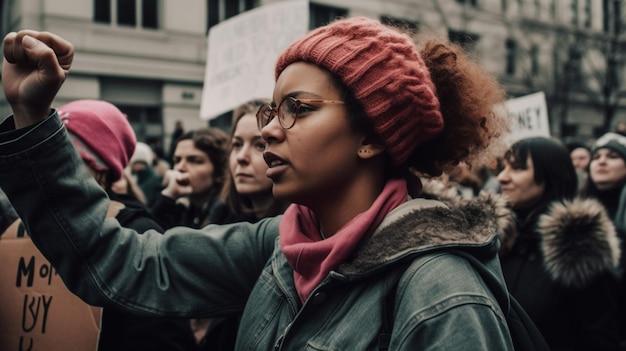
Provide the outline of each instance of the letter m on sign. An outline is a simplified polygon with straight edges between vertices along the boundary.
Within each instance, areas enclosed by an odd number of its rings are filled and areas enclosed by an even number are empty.
[[[25,263],[24,257],[21,257],[19,263],[17,271],[16,283],[16,287],[22,287],[22,277],[25,276],[27,277],[27,287],[32,287],[34,278],[34,256],[31,257],[27,266]]]

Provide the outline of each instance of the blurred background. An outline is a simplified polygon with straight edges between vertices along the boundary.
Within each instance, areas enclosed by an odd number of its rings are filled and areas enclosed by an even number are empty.
[[[624,34],[624,2],[619,0],[327,0],[308,2],[309,30],[324,24],[339,16],[365,16],[400,25],[417,32],[427,29],[445,35],[471,52],[505,87],[510,99],[540,92],[545,94],[551,134],[567,142],[577,139],[586,140],[619,128],[626,120],[624,69],[626,46]],[[54,103],[58,105],[77,99],[93,98],[111,101],[127,114],[140,140],[157,147],[168,148],[177,123],[187,129],[208,125],[229,128],[229,112],[207,119],[199,118],[207,56],[207,37],[210,29],[221,22],[245,12],[282,1],[262,0],[0,0],[0,34],[25,28],[56,33],[73,43],[77,52],[69,78]],[[0,96],[0,120],[11,112],[7,103]],[[283,13],[274,20],[285,20]]]

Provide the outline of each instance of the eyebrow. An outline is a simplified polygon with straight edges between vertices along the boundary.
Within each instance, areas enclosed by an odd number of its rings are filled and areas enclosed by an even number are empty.
[[[305,96],[301,98],[308,98],[310,97],[305,97],[310,95],[311,97],[310,98],[313,99],[313,98],[318,99],[322,99],[322,96],[312,92],[304,91],[298,90],[300,91],[295,91],[285,94],[280,101],[284,101],[283,100],[288,97],[296,98],[296,99],[301,95],[305,94]],[[276,101],[273,101],[272,104],[276,105]]]

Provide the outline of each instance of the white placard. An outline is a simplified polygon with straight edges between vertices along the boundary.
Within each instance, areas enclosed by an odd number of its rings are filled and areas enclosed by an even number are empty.
[[[223,113],[233,109],[242,103],[255,98],[271,98],[274,86],[274,68],[277,57],[287,46],[307,33],[309,25],[309,5],[307,0],[290,0],[262,6],[246,12],[222,22],[211,28],[208,37],[207,61],[201,105],[200,115],[201,119],[212,119]]]
[[[550,137],[550,131],[546,100],[543,92],[536,93],[508,100],[507,99],[506,105],[511,121],[511,128],[510,141],[511,143],[524,138],[539,136]]]

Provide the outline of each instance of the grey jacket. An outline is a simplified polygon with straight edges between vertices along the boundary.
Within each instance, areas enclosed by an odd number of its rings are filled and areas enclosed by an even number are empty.
[[[437,201],[418,199],[409,201],[389,214],[371,238],[363,244],[352,260],[333,270],[302,305],[294,288],[293,271],[282,253],[277,240],[280,217],[266,219],[254,224],[243,223],[221,226],[211,225],[199,230],[182,227],[173,228],[163,235],[149,231],[141,235],[120,226],[116,219],[105,219],[109,199],[87,172],[71,144],[58,117],[53,113],[51,117],[28,129],[14,131],[11,117],[0,124],[0,186],[5,190],[36,244],[56,268],[70,289],[91,304],[120,308],[140,314],[191,317],[221,316],[244,310],[237,342],[237,350],[376,350],[382,326],[383,308],[395,276],[401,274],[396,291],[390,347],[394,350],[513,350],[504,315],[507,311],[508,297],[497,257],[498,243],[495,204],[488,198],[451,207]],[[470,256],[485,265],[497,284],[488,287],[476,269],[457,251]]]

